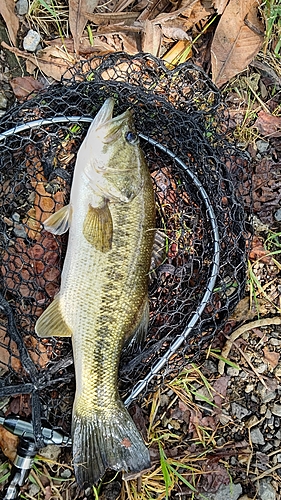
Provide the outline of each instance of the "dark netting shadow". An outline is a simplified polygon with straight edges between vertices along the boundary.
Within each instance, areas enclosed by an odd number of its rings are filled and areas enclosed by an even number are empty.
[[[165,254],[150,275],[150,323],[147,341],[142,352],[123,356],[120,366],[120,391],[127,404],[138,395],[154,390],[164,379],[171,378],[208,348],[210,342],[243,295],[246,281],[247,243],[249,236],[245,228],[245,216],[241,195],[250,191],[246,157],[232,144],[227,142],[222,132],[227,126],[227,115],[218,90],[201,70],[189,64],[184,64],[173,70],[167,70],[162,62],[148,55],[129,56],[122,54],[114,54],[82,63],[69,72],[62,83],[50,87],[24,103],[13,108],[0,121],[1,170],[0,223],[1,280],[0,353],[0,393],[2,412],[15,413],[33,421],[36,444],[43,446],[42,423],[45,419],[53,430],[60,428],[69,433],[75,384],[70,341],[66,339],[39,340],[34,332],[34,323],[59,290],[61,271],[68,237],[56,237],[44,230],[42,224],[49,214],[67,203],[77,151],[92,119],[107,97],[112,96],[116,99],[115,115],[130,107],[134,110],[135,122],[153,179],[157,209],[157,225],[164,235]]]

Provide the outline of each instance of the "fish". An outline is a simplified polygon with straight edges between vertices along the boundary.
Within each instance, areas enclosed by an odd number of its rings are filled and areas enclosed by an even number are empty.
[[[120,115],[113,117],[114,99],[108,97],[95,117],[78,152],[74,172],[69,204],[50,216],[44,223],[44,228],[54,234],[62,234],[69,230],[68,245],[61,275],[60,291],[36,322],[35,331],[39,337],[71,337],[72,341],[75,370],[76,388],[72,417],[72,450],[75,476],[78,484],[84,488],[96,484],[108,469],[116,471],[139,472],[150,467],[149,451],[120,397],[118,390],[118,368],[122,349],[140,345],[145,340],[149,319],[148,280],[155,234],[155,202],[151,176],[135,129],[132,112],[129,108]]]

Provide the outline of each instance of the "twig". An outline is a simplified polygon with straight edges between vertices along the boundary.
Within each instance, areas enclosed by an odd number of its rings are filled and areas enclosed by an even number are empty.
[[[277,316],[273,318],[265,318],[254,321],[241,326],[233,332],[229,337],[223,349],[222,350],[221,355],[223,358],[227,359],[234,341],[238,339],[242,334],[254,328],[273,325],[281,325],[281,317]],[[221,375],[224,373],[225,363],[223,360],[220,360],[218,366],[218,371]]]

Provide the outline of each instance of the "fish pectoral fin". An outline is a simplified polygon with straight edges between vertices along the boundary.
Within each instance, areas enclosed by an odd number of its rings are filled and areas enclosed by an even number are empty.
[[[140,309],[138,317],[136,322],[137,326],[130,335],[125,338],[122,354],[128,355],[135,354],[140,351],[145,341],[148,329],[149,317],[149,306],[148,297],[146,297],[141,308]]]
[[[88,211],[83,225],[83,234],[87,241],[92,245],[98,250],[104,253],[108,251],[112,248],[113,228],[113,223],[111,213],[107,202],[103,207],[99,208],[92,207],[89,203]]]
[[[69,337],[72,335],[72,331],[66,323],[62,315],[60,307],[60,297],[61,296],[57,295],[52,302],[42,314],[37,321],[35,327],[35,331],[38,336],[42,338],[50,337],[54,336],[63,337]]]
[[[44,223],[44,227],[45,229],[53,234],[60,235],[64,233],[69,229],[70,225],[72,212],[72,208],[70,204],[68,204],[50,216]]]

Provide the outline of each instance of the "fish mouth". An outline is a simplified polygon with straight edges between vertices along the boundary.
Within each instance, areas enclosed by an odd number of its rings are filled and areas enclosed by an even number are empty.
[[[107,99],[106,100],[101,108],[95,117],[92,123],[92,128],[96,129],[96,130],[103,126],[108,122],[112,120],[112,116],[115,103],[115,100],[111,97]]]
[[[92,129],[95,129],[96,132],[101,132],[102,138],[102,142],[107,144],[119,138],[122,132],[122,129],[125,123],[130,121],[132,118],[132,114],[130,109],[128,109],[123,113],[113,118],[113,112],[115,101],[113,98],[108,98],[104,103],[102,107],[99,111],[94,120],[92,124]]]

